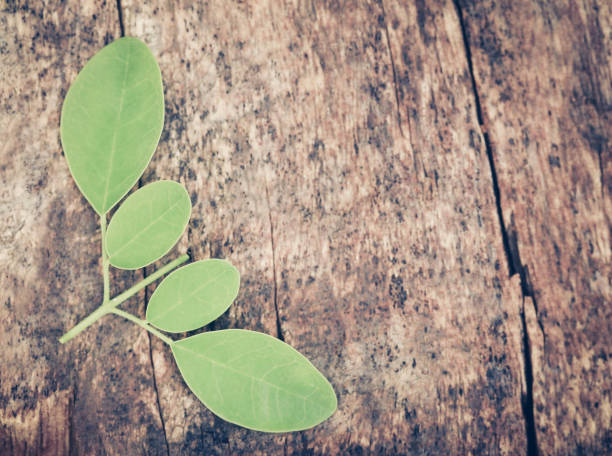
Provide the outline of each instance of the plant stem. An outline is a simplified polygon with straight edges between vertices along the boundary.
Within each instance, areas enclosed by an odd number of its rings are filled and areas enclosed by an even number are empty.
[[[101,214],[101,237],[102,257],[103,279],[103,285],[104,289],[103,294],[103,303],[108,302],[110,297],[110,291],[109,268],[109,259],[106,252],[106,224],[107,226],[106,214]]]
[[[107,306],[113,308],[117,306],[147,286],[189,259],[189,255],[185,254],[164,266],[130,288],[115,297],[108,302]]]
[[[134,315],[119,309],[113,308],[110,312],[123,317],[133,322],[140,326],[159,338],[167,344],[171,345],[175,342],[170,338],[151,326],[145,321],[139,318]]]
[[[184,254],[156,271],[145,279],[141,281],[122,293],[108,301],[103,302],[97,309],[71,329],[62,336],[59,340],[62,344],[67,342],[76,336],[103,316],[114,311],[116,307],[137,293],[144,288],[189,259],[189,255]]]
[[[101,306],[82,320],[67,332],[59,339],[60,343],[64,344],[73,338],[95,322],[100,318],[108,313],[109,313],[109,309],[104,307],[105,306]]]

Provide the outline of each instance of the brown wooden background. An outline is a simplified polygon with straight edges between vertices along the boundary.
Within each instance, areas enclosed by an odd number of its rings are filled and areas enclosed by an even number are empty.
[[[228,1],[98,0],[90,2],[3,1],[0,19],[0,346],[0,454],[267,454],[603,454],[612,452],[612,288],[611,249],[612,173],[612,12],[609,0],[385,1]],[[307,355],[331,380],[339,397],[339,410],[329,421],[310,431],[273,436],[242,429],[215,418],[188,392],[166,347],[133,325],[110,315],[64,347],[56,339],[102,300],[98,220],[71,179],[59,142],[59,114],[65,93],[83,64],[103,45],[124,34],[144,39],[160,63],[165,86],[166,118],[161,143],[140,184],[162,178],[177,179],[189,189],[194,205],[190,227],[172,256],[191,248],[192,258],[227,257],[242,272],[242,288],[234,307],[213,326],[255,329],[277,335]],[[113,272],[115,291],[141,278],[142,272]],[[143,315],[146,297],[144,292],[127,307]]]

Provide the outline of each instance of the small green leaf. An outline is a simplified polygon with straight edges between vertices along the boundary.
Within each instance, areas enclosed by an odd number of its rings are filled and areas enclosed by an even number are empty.
[[[311,428],[328,418],[336,410],[337,401],[333,388],[324,376],[302,355],[293,348],[277,339],[261,333],[242,330],[224,330],[203,333],[172,343],[172,350],[180,371],[189,387],[200,400],[214,413],[225,420],[251,429],[268,432],[288,432]]]
[[[143,267],[157,260],[167,253],[178,240],[183,232],[189,220],[191,209],[191,204],[189,196],[183,186],[173,181],[160,181],[145,186],[130,195],[115,213],[109,225],[106,237],[106,251],[113,266],[124,269],[135,269]]]
[[[63,104],[60,127],[62,144],[69,167],[78,187],[99,215],[104,214],[120,200],[136,182],[148,164],[160,138],[164,115],[164,100],[160,69],[154,57],[144,43],[134,38],[121,38],[107,46],[90,59],[70,87]]]
[[[193,263],[177,270],[164,279],[156,289],[149,301],[146,313],[146,318],[148,322],[161,329],[168,332],[184,332],[199,328],[215,320],[231,305],[238,293],[240,278],[238,271],[227,261],[215,259],[210,259]]]

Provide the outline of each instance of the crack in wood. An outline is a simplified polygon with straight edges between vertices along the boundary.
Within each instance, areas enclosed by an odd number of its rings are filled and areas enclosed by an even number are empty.
[[[69,416],[68,417],[68,455],[70,456],[78,454],[77,449],[75,432],[74,415],[77,399],[77,394],[78,392],[76,383],[74,383],[71,401],[69,402],[68,411]]]
[[[504,220],[498,179],[491,144],[485,126],[478,89],[474,74],[473,64],[467,28],[464,22],[462,8],[458,0],[453,0],[461,30],[475,104],[477,118],[483,139],[491,173],[493,189],[504,250],[508,265],[509,277],[519,273],[523,301],[520,314],[523,336],[523,347],[524,371],[526,386],[526,392],[520,396],[523,415],[525,422],[525,429],[527,441],[527,456],[538,456],[537,435],[535,425],[533,393],[533,369],[530,343],[525,314],[525,297],[532,298],[535,314],[538,315],[536,302],[532,286],[528,278],[528,268],[522,264],[518,248],[517,234],[514,230],[509,236]],[[544,336],[543,325],[538,316],[538,324]]]
[[[535,426],[535,421],[533,397],[533,369],[531,353],[531,346],[525,314],[525,295],[523,295],[522,305],[520,313],[523,335],[523,353],[526,388],[526,393],[521,395],[521,405],[525,421],[527,437],[527,454],[530,456],[538,456],[537,437]]]
[[[170,456],[169,443],[167,439],[167,433],[160,400],[156,377],[155,366],[152,353],[153,353],[152,340],[151,334],[147,331],[147,335],[149,347],[149,360],[151,368],[152,377],[156,403],[158,413],[163,433],[164,441],[168,456]],[[146,315],[146,307],[148,303],[149,296],[148,287],[144,287],[143,313]],[[143,180],[141,176],[137,183],[137,188],[140,189],[143,185]],[[146,266],[143,270],[143,280],[148,277]],[[190,258],[192,252],[188,251]],[[120,7],[120,3],[118,0],[118,7]]]
[[[151,366],[153,382],[153,386],[155,394],[156,399],[156,403],[159,416],[163,433],[164,440],[168,456],[170,456],[169,443],[167,438],[167,434],[166,430],[165,421],[163,417],[162,409],[159,397],[159,392],[157,384],[155,369],[152,353],[153,353],[152,347],[152,343],[151,334],[147,332],[149,343],[149,357]]]
[[[274,231],[272,219],[270,202],[268,186],[266,181],[265,189],[266,193],[266,200],[268,208],[268,216],[270,229],[270,233],[272,256],[273,278],[273,298],[276,320],[277,338],[284,342],[285,340],[283,332],[279,313],[277,293],[278,288],[277,285],[276,264],[275,259],[275,250]]]
[[[153,384],[157,409],[163,433],[164,441],[168,456],[170,456],[169,443],[167,439],[167,433],[160,400],[156,377],[155,366],[153,359],[153,350],[151,333],[147,332],[148,343],[149,347],[149,360],[151,369]],[[144,287],[144,291],[143,312],[146,316],[146,307],[148,303],[149,296],[148,287]],[[147,268],[143,268],[143,280],[147,278]],[[143,185],[141,177],[138,181],[137,186],[140,189]]]
[[[117,4],[118,18],[120,30],[120,35],[121,37],[125,37],[125,31],[123,19],[123,14],[122,9],[121,0],[117,0]]]
[[[158,413],[161,425],[167,455],[170,456],[169,441],[168,443],[166,428],[162,410],[156,378],[155,365],[153,359],[153,351],[151,334],[147,331],[147,335],[149,347],[149,359],[151,370],[156,403]],[[121,0],[117,0],[117,11],[121,37],[125,37],[125,28],[123,20],[123,16]],[[146,314],[146,306],[149,298],[148,287],[145,287],[144,292],[144,301],[143,303],[144,311]],[[137,188],[139,189],[143,187],[142,177],[138,179]],[[143,268],[143,279],[147,279],[147,269]]]
[[[401,115],[399,95],[398,80],[393,54],[391,48],[386,14],[384,6],[384,2],[381,0],[382,17],[382,21],[378,23],[383,22],[387,45],[388,50],[390,58],[391,65],[393,76],[393,81],[395,96],[396,104],[397,120],[400,133],[402,137],[404,136],[402,127],[401,122]]]
[[[539,312],[536,298],[529,274],[529,268],[522,263],[519,250],[516,231],[512,230],[508,233],[506,227],[502,225],[503,230],[506,234],[509,249],[506,253],[511,255],[511,261],[514,271],[510,273],[510,277],[515,274],[519,274],[521,291],[523,297],[530,297],[532,301],[538,324],[542,333],[543,338],[545,341],[546,336]]]
[[[155,366],[153,359],[152,335],[147,331],[149,350],[149,360],[151,368],[153,384],[157,409],[163,433],[164,440],[168,456],[170,456],[169,443],[167,439],[167,433],[160,400],[156,377]],[[149,297],[148,287],[145,287],[144,292],[144,300],[143,302],[144,312],[146,315],[146,308]],[[147,279],[147,269],[144,267],[143,274],[143,279]],[[138,188],[142,188],[142,179],[139,179],[138,184]]]

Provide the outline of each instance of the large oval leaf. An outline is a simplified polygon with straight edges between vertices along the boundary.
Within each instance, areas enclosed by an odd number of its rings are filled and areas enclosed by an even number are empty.
[[[147,307],[146,316],[148,322],[165,331],[172,332],[184,332],[199,328],[215,320],[231,305],[238,293],[240,278],[238,271],[227,261],[215,259],[210,259],[196,262],[176,270],[161,282],[150,299]]]
[[[62,144],[70,170],[81,192],[99,214],[104,214],[120,200],[136,182],[148,164],[159,140],[163,125],[164,103],[161,73],[155,59],[145,44],[134,38],[122,38],[101,49],[83,68],[68,91],[62,109],[60,130]]]
[[[172,350],[180,371],[189,387],[202,402],[214,413],[225,420],[251,429],[268,432],[287,432],[311,428],[328,418],[337,408],[336,396],[329,382],[305,357],[288,345],[273,337],[260,333],[242,330],[224,330],[199,334],[173,343]]]
[[[182,185],[172,181],[160,181],[145,186],[130,195],[116,212],[109,225],[106,237],[106,250],[111,264],[116,267],[124,269],[135,269],[143,267],[151,263],[165,255],[179,239],[187,224],[190,216],[191,206],[190,198]]]

